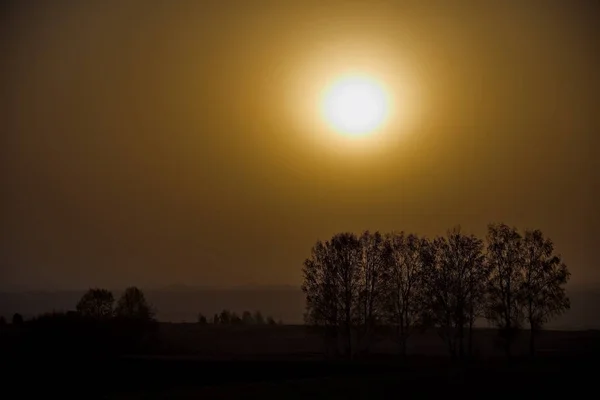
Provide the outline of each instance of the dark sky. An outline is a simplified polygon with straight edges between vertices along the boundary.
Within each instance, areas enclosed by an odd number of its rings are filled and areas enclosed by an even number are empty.
[[[285,1],[3,1],[0,20],[0,180],[0,288],[84,288],[89,286],[160,285],[179,283],[194,285],[299,284],[301,263],[317,238],[325,239],[337,231],[404,230],[434,236],[459,223],[466,231],[484,235],[487,222],[503,222],[523,228],[539,228],[552,238],[573,273],[572,285],[600,285],[598,217],[599,169],[597,158],[600,128],[599,2],[595,1],[427,2]],[[324,131],[312,106],[321,83],[345,68],[363,67],[385,78],[387,90],[401,98],[394,121],[384,133],[359,148],[344,145],[344,138]]]

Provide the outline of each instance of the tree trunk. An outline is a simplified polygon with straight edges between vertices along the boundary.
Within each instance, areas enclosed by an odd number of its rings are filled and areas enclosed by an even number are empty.
[[[510,322],[507,322],[505,328],[504,336],[505,346],[505,351],[507,358],[511,359],[511,349],[512,335],[513,335],[512,331],[512,327]]]
[[[464,347],[463,343],[464,339],[464,329],[461,321],[459,328],[458,326],[459,332],[458,331],[459,337],[459,358],[462,359],[464,358]]]
[[[535,332],[533,328],[534,327],[531,327],[530,334],[530,341],[529,345],[530,349],[530,356],[533,357],[535,356]]]
[[[470,317],[469,326],[468,346],[468,353],[469,357],[472,357],[473,347],[473,319],[474,318]]]
[[[535,356],[535,326],[534,321],[532,315],[532,302],[533,301],[529,300],[529,308],[528,313],[529,311],[530,332],[529,348],[530,352],[530,356],[533,357]]]
[[[401,356],[404,357],[406,356],[407,349],[406,342],[406,336],[405,327],[401,325],[399,337],[400,344],[400,348]]]

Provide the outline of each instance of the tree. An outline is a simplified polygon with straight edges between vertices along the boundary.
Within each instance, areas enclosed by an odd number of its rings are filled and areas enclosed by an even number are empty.
[[[246,325],[253,325],[255,322],[251,312],[249,311],[244,311],[242,315],[242,323]]]
[[[212,323],[216,325],[220,323],[220,321],[219,314],[214,314],[212,321]]]
[[[230,324],[234,325],[238,325],[242,324],[243,321],[242,320],[238,315],[237,313],[233,312],[231,314]]]
[[[118,301],[115,310],[115,315],[122,318],[145,320],[152,320],[154,316],[154,311],[148,303],[143,292],[138,287],[128,287]]]
[[[388,269],[390,254],[390,246],[385,237],[378,232],[372,233],[365,231],[360,238],[360,250],[362,253],[359,260],[359,270],[358,274],[359,284],[359,294],[358,321],[362,326],[362,338],[364,342],[365,349],[367,349],[371,342],[375,327],[384,318],[385,298],[384,285],[388,278]]]
[[[222,310],[219,316],[219,320],[220,324],[227,325],[231,324],[232,314],[229,310],[225,309],[223,310]]]
[[[351,357],[353,353],[352,334],[357,321],[360,287],[360,264],[362,257],[361,244],[359,239],[353,233],[342,233],[334,235],[329,241],[323,243],[318,241],[312,250],[311,258],[305,260],[303,270],[304,280],[302,288],[307,300],[306,320],[311,324],[325,327],[327,332],[342,333],[346,336],[346,351]]]
[[[429,264],[426,280],[428,291],[426,298],[429,302],[431,315],[441,335],[445,340],[452,356],[464,357],[465,326],[469,326],[470,338],[472,333],[472,326],[476,313],[475,302],[479,297],[482,290],[477,280],[481,278],[484,264],[483,249],[483,242],[474,236],[461,233],[460,227],[456,227],[447,232],[446,236],[436,238],[433,243],[433,263]]]
[[[524,300],[525,318],[530,327],[530,352],[533,356],[535,352],[535,335],[549,319],[561,313],[570,308],[570,303],[564,288],[570,276],[568,269],[559,256],[554,254],[554,246],[552,241],[544,236],[540,230],[526,230],[523,242],[523,255],[524,279],[522,287],[522,296]]]
[[[523,270],[523,242],[522,237],[516,229],[503,224],[490,224],[488,228],[487,241],[487,264],[490,270],[490,274],[488,282],[488,293],[486,317],[499,328],[504,343],[506,354],[510,357],[512,343],[521,325],[523,319],[522,304],[522,286],[524,281]]]
[[[270,325],[276,325],[276,321],[275,320],[272,316],[268,316],[267,319],[267,324]]]
[[[385,286],[386,294],[386,321],[395,328],[395,336],[402,354],[406,354],[407,341],[414,328],[420,324],[423,313],[423,276],[426,260],[426,250],[429,246],[428,240],[412,234],[406,235],[402,232],[393,232],[387,236],[390,248],[389,269]]]
[[[259,325],[263,325],[265,324],[265,320],[261,312],[257,310],[256,312],[255,310],[254,319],[255,323]]]
[[[308,324],[323,327],[325,331],[326,339],[330,339],[337,340],[339,320],[337,276],[337,272],[330,253],[329,242],[324,243],[318,240],[311,250],[311,256],[304,261],[304,266],[302,270],[304,278],[302,286],[302,290],[306,297],[306,308],[305,319]]]
[[[206,325],[208,322],[206,316],[205,316],[201,313],[199,313],[198,318],[198,323],[201,325]]]
[[[467,305],[468,311],[468,351],[469,355],[473,355],[473,328],[477,318],[484,317],[487,291],[487,287],[490,271],[484,252],[484,243],[480,240],[481,246],[478,258],[474,262],[469,275],[467,279],[468,289]]]
[[[84,294],[76,305],[76,309],[79,314],[83,316],[98,319],[105,319],[113,316],[113,312],[114,298],[112,293],[105,289],[95,288],[91,288]]]
[[[23,325],[24,321],[24,319],[22,315],[18,313],[14,313],[12,319],[12,324],[16,326],[20,326]]]

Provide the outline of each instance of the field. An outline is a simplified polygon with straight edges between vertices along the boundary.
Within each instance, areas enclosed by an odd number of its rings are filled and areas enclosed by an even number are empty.
[[[496,332],[492,330],[477,330],[475,340],[476,359],[458,364],[449,360],[443,342],[434,331],[413,336],[409,348],[409,356],[403,359],[398,356],[393,342],[382,341],[373,348],[370,356],[351,361],[328,358],[323,355],[323,343],[320,337],[303,326],[203,326],[196,324],[161,324],[155,347],[148,354],[122,357],[118,359],[88,360],[82,358],[44,359],[25,358],[10,360],[11,368],[7,377],[36,379],[37,385],[22,385],[22,392],[43,390],[47,394],[53,391],[65,395],[87,398],[95,397],[117,399],[160,398],[238,398],[242,397],[291,398],[360,398],[419,397],[437,394],[454,394],[467,397],[531,391],[537,395],[559,391],[575,395],[594,382],[593,374],[600,351],[600,333],[596,331],[567,332],[547,331],[541,334],[538,341],[538,355],[532,360],[525,356],[527,348],[527,332],[523,333],[515,348],[515,358],[508,363],[496,343]]]
[[[302,358],[310,358],[324,354],[325,349],[322,336],[302,325],[264,326],[219,326],[192,324],[178,324],[162,323],[160,329],[160,339],[161,347],[157,350],[160,354],[171,355],[182,355],[213,359],[257,357],[287,357],[291,355]],[[537,353],[548,354],[585,354],[600,343],[600,331],[541,331],[536,340]],[[446,357],[448,352],[445,343],[434,330],[421,333],[415,333],[408,341],[408,354]],[[476,329],[474,336],[473,352],[481,357],[492,357],[504,355],[496,330],[491,329]],[[378,337],[375,344],[371,349],[371,353],[392,355],[398,352],[397,344],[388,337]],[[529,335],[526,330],[518,337],[514,347],[514,356],[524,355],[528,353]]]

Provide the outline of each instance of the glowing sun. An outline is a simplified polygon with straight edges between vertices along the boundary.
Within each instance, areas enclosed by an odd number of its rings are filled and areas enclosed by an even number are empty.
[[[347,76],[337,80],[326,90],[323,98],[322,111],[324,119],[338,132],[349,135],[360,135],[369,133],[380,127],[384,122],[387,116],[389,107],[387,96],[381,85],[374,80],[363,76]]]

